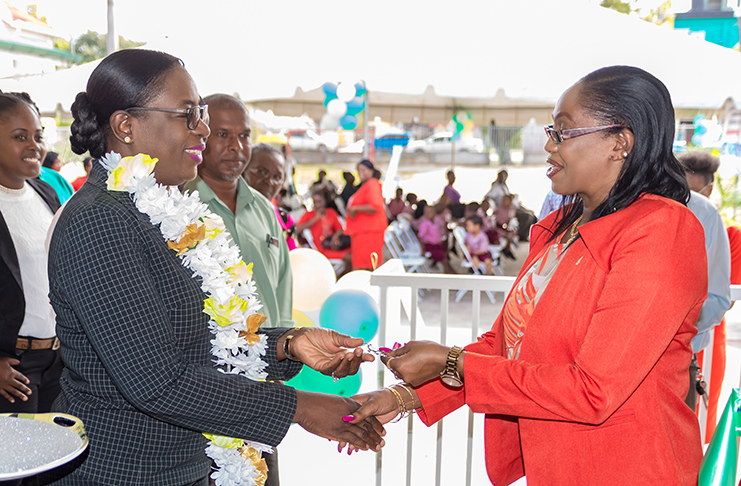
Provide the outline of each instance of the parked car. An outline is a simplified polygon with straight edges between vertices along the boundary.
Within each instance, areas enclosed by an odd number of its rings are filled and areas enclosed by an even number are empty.
[[[374,139],[374,145],[376,151],[391,151],[394,146],[399,146],[406,147],[410,140],[410,136],[408,133],[396,134],[388,133],[380,137]]]
[[[453,132],[439,132],[423,140],[409,142],[406,147],[406,152],[423,153],[449,153],[453,150],[452,143]],[[455,152],[465,152],[482,153],[484,150],[484,145],[481,139],[469,137],[470,138],[459,138],[455,143]]]
[[[337,145],[319,135],[312,130],[308,130],[304,131],[292,131],[287,133],[288,143],[292,151],[320,151],[335,150]]]

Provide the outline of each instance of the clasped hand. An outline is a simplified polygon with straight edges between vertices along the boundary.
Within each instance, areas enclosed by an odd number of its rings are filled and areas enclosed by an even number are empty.
[[[332,375],[337,378],[342,378],[356,373],[363,362],[372,362],[375,358],[372,354],[364,353],[360,346],[364,344],[363,339],[351,337],[330,329],[312,328],[304,328],[301,333],[292,339],[290,350],[292,355],[311,368],[326,375]]]
[[[440,376],[444,369],[450,348],[431,341],[412,341],[403,346],[386,353],[381,359],[388,368],[394,373],[396,377],[415,387]]]

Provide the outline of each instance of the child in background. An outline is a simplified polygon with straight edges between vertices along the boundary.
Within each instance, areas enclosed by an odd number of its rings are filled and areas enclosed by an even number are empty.
[[[454,274],[456,273],[451,266],[447,257],[448,249],[435,222],[436,212],[435,207],[431,206],[426,206],[419,227],[418,237],[423,246],[425,252],[430,253],[430,257],[434,263],[441,262],[444,268],[445,273]]]
[[[480,269],[480,261],[484,262],[487,275],[492,275],[492,258],[489,249],[489,241],[487,236],[482,230],[483,221],[480,216],[474,215],[466,219],[466,229],[467,233],[464,242],[467,249],[471,255],[474,271],[476,273],[482,273]]]

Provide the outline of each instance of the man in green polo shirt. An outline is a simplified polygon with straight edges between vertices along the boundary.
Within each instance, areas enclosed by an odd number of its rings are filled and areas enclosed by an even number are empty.
[[[253,262],[253,276],[259,297],[264,307],[261,312],[268,317],[263,327],[293,327],[292,314],[292,276],[287,245],[272,204],[257,191],[248,186],[241,176],[251,158],[250,125],[249,114],[244,104],[236,98],[223,94],[215,94],[204,99],[209,106],[211,135],[208,139],[197,178],[186,185],[188,191],[198,190],[201,201],[207,204],[210,210],[223,218],[226,228],[239,248],[245,263]]]

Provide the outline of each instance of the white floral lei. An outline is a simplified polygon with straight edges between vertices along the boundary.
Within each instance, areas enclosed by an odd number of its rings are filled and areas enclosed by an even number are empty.
[[[203,278],[201,288],[209,296],[204,302],[204,312],[210,316],[209,327],[214,336],[211,342],[216,365],[220,372],[243,375],[253,380],[263,380],[268,376],[264,369],[269,365],[260,358],[266,354],[267,336],[256,332],[266,318],[256,312],[263,307],[256,295],[256,288],[252,278],[252,263],[246,265],[240,257],[238,248],[232,245],[221,217],[212,213],[200,200],[197,192],[182,194],[177,187],[166,187],[156,182],[153,172],[157,160],[143,154],[123,158],[115,152],[109,152],[100,161],[109,173],[107,188],[112,191],[126,191],[130,193],[138,210],[149,216],[151,223],[159,228],[169,247],[177,252],[184,266],[193,271],[193,276]],[[267,476],[267,466],[261,456],[262,452],[273,453],[271,446],[255,442],[204,433],[211,441],[205,453],[213,459],[218,468],[212,475],[218,486],[263,486]]]

